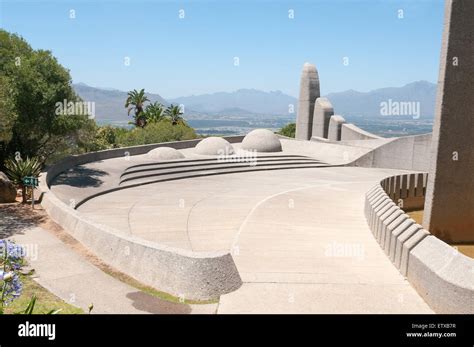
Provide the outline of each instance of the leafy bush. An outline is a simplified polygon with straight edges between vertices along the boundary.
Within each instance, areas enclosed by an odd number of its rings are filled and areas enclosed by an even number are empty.
[[[116,144],[120,147],[124,147],[147,144],[163,142],[187,140],[194,139],[198,137],[194,130],[194,129],[183,123],[180,123],[173,125],[171,120],[166,119],[155,123],[150,123],[144,128],[137,128],[124,132],[117,132]]]
[[[288,137],[290,137],[294,138],[295,136],[296,128],[296,124],[294,123],[290,123],[288,124],[279,130],[278,134]]]

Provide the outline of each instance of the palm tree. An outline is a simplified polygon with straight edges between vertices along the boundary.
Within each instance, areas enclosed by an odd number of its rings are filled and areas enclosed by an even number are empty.
[[[164,112],[165,113],[164,105],[158,102],[154,102],[146,106],[144,113],[147,122],[158,122],[165,118]]]
[[[135,90],[128,92],[128,96],[125,105],[126,109],[128,106],[128,115],[130,115],[130,112],[133,110],[135,114],[134,117],[134,123],[135,125],[143,128],[146,124],[146,119],[144,116],[144,106],[145,102],[150,101],[145,94],[144,88],[139,91]]]
[[[184,121],[184,120],[181,116],[183,113],[180,106],[175,106],[172,104],[166,109],[165,114],[171,121],[174,126],[180,122]]]

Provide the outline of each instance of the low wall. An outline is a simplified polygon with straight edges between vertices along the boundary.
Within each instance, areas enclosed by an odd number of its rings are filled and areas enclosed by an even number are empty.
[[[429,171],[431,154],[431,134],[422,134],[424,135],[403,136],[405,137],[395,138],[389,142],[377,148],[356,160],[350,165],[354,166],[369,167],[385,168],[420,171]]]
[[[228,251],[216,252],[193,252],[166,246],[121,233],[113,228],[93,222],[85,218],[81,214],[58,199],[49,189],[49,184],[56,175],[74,166],[89,162],[122,156],[143,154],[154,148],[162,146],[168,146],[176,148],[192,148],[199,140],[186,141],[139,146],[110,150],[69,157],[62,160],[42,174],[40,180],[40,189],[43,193],[41,203],[44,208],[53,220],[61,226],[76,239],[88,248],[106,263],[145,284],[165,292],[188,299],[204,300],[217,298],[221,295],[236,290],[241,286],[242,282],[232,257]],[[239,142],[243,136],[225,138],[230,142]]]
[[[346,124],[342,124],[341,135],[341,141],[363,140],[376,139],[380,139],[381,137],[373,134],[362,129],[353,124],[349,123],[344,123]]]
[[[366,194],[365,207],[365,213],[368,224],[378,242],[389,258],[435,312],[440,313],[474,313],[474,260],[460,253],[455,249],[432,235],[403,211],[400,206],[415,208],[423,207],[424,197],[426,189],[426,173],[387,177],[374,187]]]

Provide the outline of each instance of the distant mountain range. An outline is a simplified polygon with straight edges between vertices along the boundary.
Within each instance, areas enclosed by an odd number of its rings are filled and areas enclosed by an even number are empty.
[[[283,115],[288,114],[289,104],[295,105],[296,98],[283,93],[280,91],[274,91],[266,92],[254,89],[240,89],[233,92],[220,92],[209,94],[195,95],[168,100],[172,103],[177,104],[184,104],[186,107],[195,112],[217,114],[223,114],[231,112],[242,114],[247,113],[269,115]]]
[[[375,117],[381,116],[381,103],[398,102],[419,102],[420,110],[420,118],[433,118],[434,112],[437,85],[426,81],[418,81],[406,85],[402,87],[381,88],[368,92],[359,92],[354,90],[350,90],[342,92],[328,94],[327,97],[333,105],[336,113],[345,116],[352,116]]]
[[[256,117],[260,115],[288,117],[289,113],[289,105],[294,105],[295,115],[297,110],[297,99],[280,91],[265,92],[253,89],[240,89],[234,92],[220,92],[211,94],[195,95],[166,100],[157,94],[148,94],[149,100],[161,102],[166,105],[172,104],[183,104],[185,108],[185,117],[193,118],[199,115],[219,116]],[[399,87],[377,89],[369,92],[361,92],[350,90],[327,95],[334,107],[335,113],[345,116],[380,117],[381,102],[419,102],[421,118],[432,118],[434,113],[436,90],[436,84],[425,81],[418,81]],[[104,122],[119,122],[129,120],[124,104],[127,96],[127,92],[111,89],[91,87],[82,83],[72,85],[78,94],[84,101],[94,101],[96,105],[96,120]]]

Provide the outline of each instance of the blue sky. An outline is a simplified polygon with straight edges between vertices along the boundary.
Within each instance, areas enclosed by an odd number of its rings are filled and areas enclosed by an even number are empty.
[[[400,86],[418,80],[437,82],[444,6],[442,0],[414,0],[406,1],[384,0],[264,1],[139,1],[126,0],[104,1],[21,1],[1,0],[0,24],[3,29],[20,34],[35,48],[49,49],[71,73],[74,82],[82,82],[94,86],[126,90],[144,88],[149,92],[158,93],[166,98],[247,88],[253,88],[267,91],[279,90],[294,96],[298,95],[300,70],[306,61],[316,64],[320,77],[322,94],[350,89],[365,91],[383,87]],[[70,10],[75,10],[75,19],[70,18]],[[294,19],[289,18],[290,9],[294,10]],[[239,66],[234,65],[234,57],[239,58]],[[184,19],[179,18],[180,10],[184,10]],[[126,57],[130,57],[130,66],[125,65]],[[403,10],[403,18],[399,18],[399,10]],[[348,65],[344,64],[344,57],[348,57]]]

